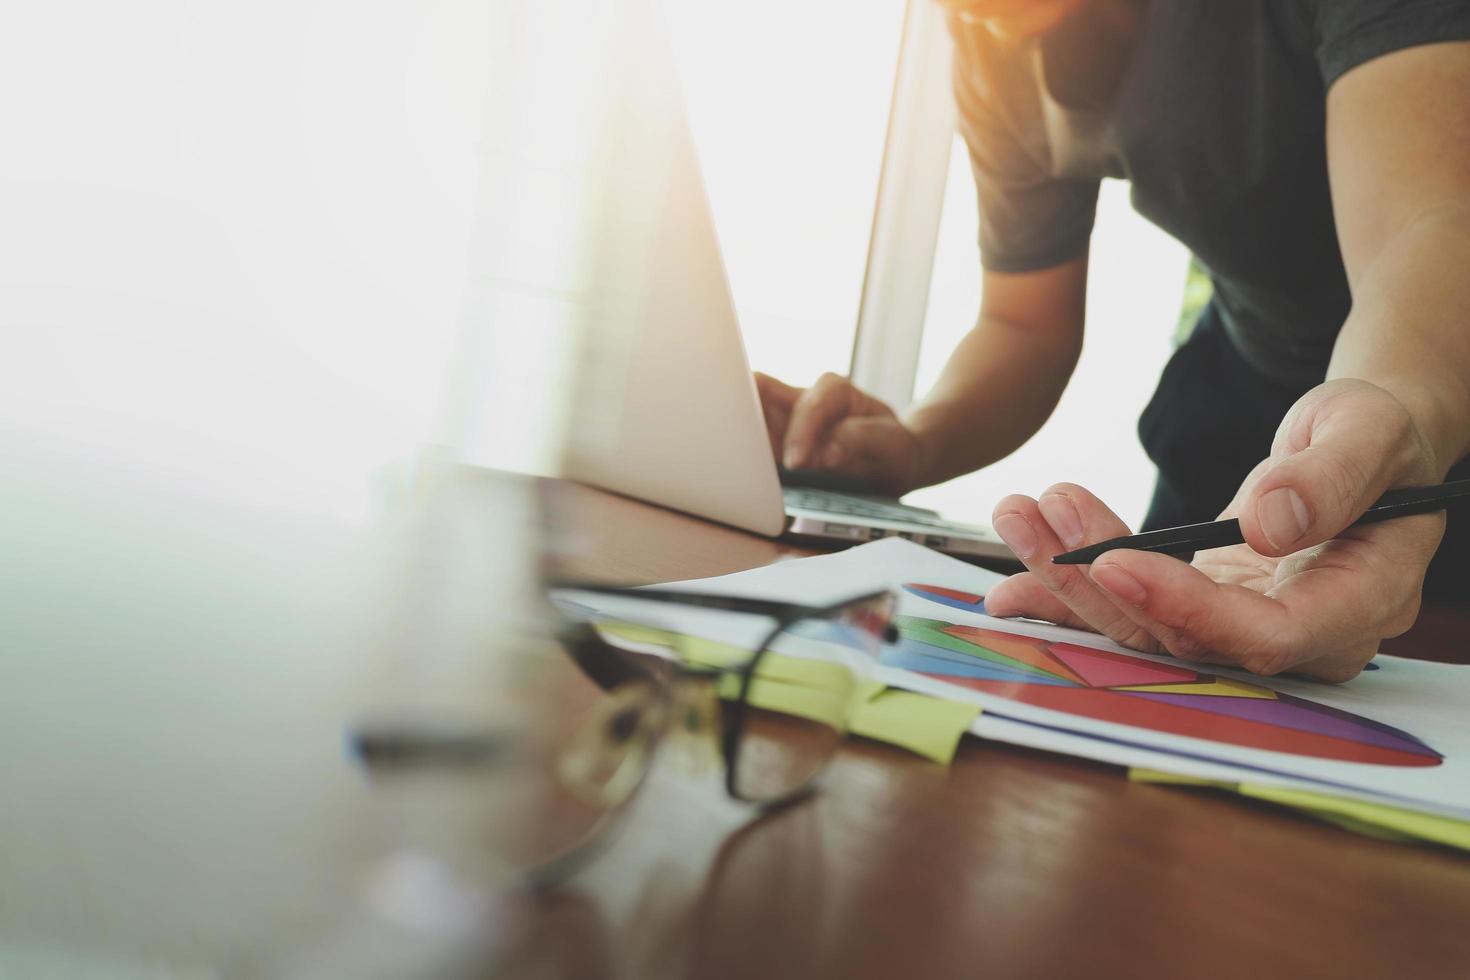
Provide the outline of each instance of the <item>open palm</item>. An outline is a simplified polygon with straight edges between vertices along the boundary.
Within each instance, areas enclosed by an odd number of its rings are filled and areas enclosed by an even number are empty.
[[[1405,632],[1417,618],[1424,574],[1443,533],[1444,515],[1431,514],[1358,527],[1347,526],[1389,487],[1439,479],[1403,409],[1381,390],[1362,382],[1332,382],[1306,395],[1283,424],[1272,455],[1251,473],[1222,517],[1238,517],[1251,543],[1199,552],[1192,564],[1164,555],[1122,550],[1108,553],[1090,566],[1058,566],[1050,561],[1058,553],[1130,533],[1124,523],[1095,496],[1075,484],[1054,485],[1038,498],[1008,496],[995,508],[994,525],[1029,569],[993,589],[985,603],[994,616],[1022,615],[1101,632],[1121,644],[1151,652],[1167,652],[1182,659],[1237,666],[1265,675],[1288,671],[1337,682],[1354,677],[1375,653],[1381,640]],[[1295,518],[1302,531],[1282,547],[1281,517]]]

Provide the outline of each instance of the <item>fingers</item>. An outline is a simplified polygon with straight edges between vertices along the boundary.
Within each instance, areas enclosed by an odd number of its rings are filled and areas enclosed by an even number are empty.
[[[1055,566],[1049,560],[1057,553],[1128,533],[1126,526],[1099,501],[1079,486],[1064,484],[1049,488],[1037,502],[1023,496],[1008,497],[997,506],[992,523],[1029,570],[993,588],[986,598],[987,609],[995,616],[1024,616],[1098,631],[1121,644],[1150,652],[1168,652],[1187,661],[1238,666],[1259,674],[1290,672],[1329,681],[1344,681],[1356,675],[1377,650],[1378,639],[1399,634],[1413,623],[1424,572],[1441,532],[1443,519],[1432,515],[1354,529],[1345,536],[1276,564],[1243,546],[1210,552],[1203,563],[1223,575],[1225,582],[1170,556],[1125,550],[1110,552],[1090,566]]]
[[[1435,475],[1423,441],[1406,410],[1392,395],[1364,381],[1334,381],[1312,390],[1292,410],[1279,431],[1271,460],[1240,500],[1239,518],[1246,541],[1261,555],[1284,556],[1336,537],[1392,486],[1433,481]]]
[[[1091,565],[1091,578],[1133,622],[1153,636],[1171,654],[1185,660],[1235,664],[1258,673],[1275,673],[1283,669],[1281,661],[1305,649],[1303,627],[1280,601],[1242,586],[1217,582],[1195,567],[1167,555],[1122,550],[1107,553]]]
[[[803,390],[759,372],[753,372],[755,382],[773,456],[779,460],[781,456],[792,410]]]
[[[784,443],[783,462],[788,469],[811,467],[817,460],[816,448],[823,444],[829,430],[851,410],[856,390],[846,379],[828,372],[797,398],[792,409]]]
[[[1376,652],[1380,639],[1407,631],[1417,616],[1423,572],[1438,540],[1438,527],[1426,526],[1396,535],[1397,528],[1377,525],[1359,537],[1337,541],[1291,557],[1278,568],[1275,587],[1266,592],[1214,580],[1199,569],[1162,555],[1130,551],[1110,552],[1092,565],[1092,577],[1136,623],[1156,637],[1167,651],[1181,659],[1234,665],[1264,676],[1288,672],[1336,683],[1355,677]]]
[[[1038,501],[1016,494],[999,502],[991,519],[996,530],[1040,585],[1053,597],[1054,602],[1036,602],[1036,591],[1027,582],[1010,588],[998,587],[987,598],[987,607],[996,615],[1021,615],[1058,621],[1056,604],[1064,606],[1072,617],[1065,625],[1081,623],[1124,645],[1150,651],[1158,648],[1157,642],[1090,581],[1085,566],[1054,565],[1050,558],[1066,550],[1129,533],[1125,525],[1089,492],[1073,484],[1060,484],[1047,490]]]
[[[919,446],[916,437],[897,419],[887,413],[880,415],[860,416],[850,415],[837,422],[829,431],[827,438],[814,453],[809,465],[817,469],[848,474],[860,478],[876,490],[897,497],[917,485],[916,474],[919,464]]]
[[[1090,625],[1078,616],[1030,572],[1021,572],[1010,577],[990,590],[985,597],[985,607],[988,614],[1000,618],[1023,617],[1041,620],[1078,629],[1092,629]]]

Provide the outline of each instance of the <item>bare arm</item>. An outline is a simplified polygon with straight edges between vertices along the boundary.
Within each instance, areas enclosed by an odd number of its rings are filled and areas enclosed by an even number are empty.
[[[1413,48],[1371,61],[1344,75],[1328,94],[1328,152],[1339,239],[1353,294],[1353,307],[1336,344],[1328,378],[1361,378],[1388,390],[1403,403],[1429,442],[1437,480],[1470,449],[1470,43],[1458,42]]]
[[[1127,533],[1115,515],[1080,486],[1058,485],[1036,500],[1014,495],[997,506],[994,524],[1030,569],[993,589],[985,600],[992,615],[1024,615],[1098,629],[1123,644],[1199,661],[1231,664],[1267,674],[1288,670],[1338,682],[1353,677],[1378,650],[1380,640],[1408,630],[1417,616],[1425,572],[1444,532],[1445,515],[1433,513],[1355,528],[1349,524],[1390,486],[1436,481],[1470,449],[1470,100],[1470,42],[1450,42],[1405,49],[1370,60],[1340,77],[1327,96],[1327,150],[1339,241],[1354,299],[1323,384],[1304,394],[1284,420],[1269,456],[1246,480],[1224,516],[1238,516],[1249,544],[1200,552],[1192,567],[1165,555],[1112,551],[1083,572],[1049,562],[1056,552]]]
[[[1061,266],[1022,274],[984,273],[982,308],[977,323],[951,355],[935,387],[900,419],[888,406],[853,386],[846,378],[829,373],[807,390],[793,387],[759,374],[756,379],[774,454],[789,468],[824,469],[860,477],[895,495],[980,468],[1009,454],[1039,429],[1054,408],[1074,368],[1081,347],[1087,265],[1086,255]]]
[[[993,463],[1019,448],[1050,416],[1071,376],[1082,347],[1088,257],[1084,255],[1059,267],[1019,274],[984,272],[981,312],[977,324],[957,346],[932,390],[906,413],[905,422],[920,442],[920,459],[915,485],[934,484]]]
[[[1262,554],[1283,555],[1336,536],[1389,487],[1437,482],[1470,450],[1470,126],[1470,42],[1447,42],[1405,49],[1371,60],[1344,74],[1330,89],[1327,100],[1327,150],[1339,242],[1352,293],[1353,305],[1336,342],[1327,378],[1310,410],[1293,410],[1284,422],[1272,454],[1280,460],[1265,473],[1244,502],[1240,520],[1248,541]],[[1355,423],[1355,432],[1332,424],[1334,402],[1374,397],[1382,403],[1369,424]],[[1419,582],[1411,577],[1403,603],[1417,608]],[[1292,507],[1266,505],[1266,499],[1292,499],[1281,488],[1296,494]],[[1403,537],[1414,522],[1400,521],[1390,540]]]

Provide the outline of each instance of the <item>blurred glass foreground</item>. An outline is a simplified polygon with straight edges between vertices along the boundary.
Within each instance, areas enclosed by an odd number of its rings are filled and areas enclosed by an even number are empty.
[[[360,725],[384,723],[454,733],[520,732],[555,715],[561,693],[535,670],[548,654],[535,483],[458,464],[545,470],[556,459],[581,325],[598,294],[587,260],[597,245],[598,155],[604,153],[615,44],[642,4],[561,0],[362,4],[331,0],[197,5],[150,1],[35,5],[9,12],[0,40],[0,215],[0,775],[6,901],[0,904],[0,977],[187,976],[413,977],[483,975],[506,931],[507,886],[485,844],[495,823],[535,816],[534,799],[488,799],[466,772],[368,774],[345,744]]]

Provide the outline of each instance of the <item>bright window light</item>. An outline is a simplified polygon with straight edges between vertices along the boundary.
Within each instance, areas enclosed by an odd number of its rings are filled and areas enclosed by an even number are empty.
[[[1091,245],[1086,338],[1080,363],[1055,413],[1037,435],[1013,455],[983,470],[912,494],[911,502],[940,509],[953,518],[987,521],[994,504],[1011,492],[1036,495],[1053,483],[1070,480],[1094,491],[1134,528],[1141,521],[1152,493],[1154,469],[1137,440],[1136,422],[1171,351],[1174,329],[1179,318],[1188,263],[1188,250],[1133,211],[1125,182],[1104,181]],[[981,302],[975,193],[965,143],[957,137],[951,164],[915,391],[925,393],[937,378],[950,351],[974,322]]]
[[[811,384],[823,371],[846,372],[850,359],[903,19],[903,0],[854,3],[849,0],[745,0],[686,0],[669,6],[671,30],[691,122],[749,358],[754,368],[799,385]]]

